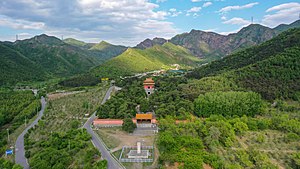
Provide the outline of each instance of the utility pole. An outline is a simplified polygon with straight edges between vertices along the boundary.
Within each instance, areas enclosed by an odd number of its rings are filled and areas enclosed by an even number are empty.
[[[251,24],[253,24],[253,17],[251,17]]]
[[[18,41],[18,34],[16,34],[16,41]]]

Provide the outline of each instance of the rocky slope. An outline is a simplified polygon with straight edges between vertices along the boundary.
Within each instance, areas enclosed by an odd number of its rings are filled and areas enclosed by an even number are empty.
[[[147,39],[137,45],[136,48],[141,49],[151,48],[152,47],[156,45],[162,45],[167,42],[167,40],[163,38],[153,38],[155,39],[150,40],[152,39]]]

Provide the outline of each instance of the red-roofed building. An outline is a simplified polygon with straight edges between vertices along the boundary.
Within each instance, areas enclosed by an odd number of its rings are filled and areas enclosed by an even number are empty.
[[[96,127],[115,127],[122,126],[123,122],[123,120],[119,119],[95,119],[93,122],[93,126]]]

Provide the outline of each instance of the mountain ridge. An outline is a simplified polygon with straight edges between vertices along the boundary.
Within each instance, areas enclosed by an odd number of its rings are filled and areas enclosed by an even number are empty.
[[[176,45],[182,46],[188,49],[197,57],[206,59],[208,62],[222,58],[231,53],[239,50],[245,48],[257,45],[270,39],[276,36],[280,33],[291,28],[300,27],[300,20],[295,21],[295,22],[288,24],[279,25],[273,29],[259,24],[251,24],[243,28],[237,32],[226,35],[222,35],[214,32],[207,32],[205,31],[192,29],[190,32],[187,32],[176,35],[169,40],[164,39],[164,43],[168,41]],[[148,47],[152,47],[154,43],[160,45],[154,40],[147,39],[140,43],[135,47],[139,48],[144,49]],[[164,38],[155,38],[158,39],[162,39]]]
[[[294,99],[300,98],[299,92],[300,74],[299,51],[300,53],[300,28],[294,28],[280,34],[274,38],[256,46],[251,47],[229,55],[223,59],[211,62],[211,63],[195,69],[186,76],[191,78],[201,79],[205,77],[222,76],[233,80],[242,87],[259,93],[267,100],[272,100],[277,98]]]

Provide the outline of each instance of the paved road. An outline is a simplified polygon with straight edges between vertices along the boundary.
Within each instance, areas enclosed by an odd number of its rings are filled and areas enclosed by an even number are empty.
[[[100,151],[103,158],[107,160],[108,164],[108,169],[121,169],[125,168],[123,167],[113,158],[109,152],[105,147],[104,143],[99,139],[96,133],[92,130],[91,125],[93,121],[96,117],[96,112],[94,112],[90,118],[87,121],[84,125],[83,127],[88,130],[87,131],[87,132],[92,135],[92,141],[95,147]],[[110,95],[114,87],[115,86],[111,86],[108,90],[101,104],[104,104],[110,97]]]
[[[15,147],[15,161],[16,163],[21,165],[25,169],[29,169],[29,165],[25,156],[24,141],[24,136],[28,131],[31,128],[36,125],[43,115],[45,109],[46,103],[44,96],[43,98],[42,96],[41,101],[42,107],[37,118],[35,119],[33,123],[32,123],[18,136]]]

